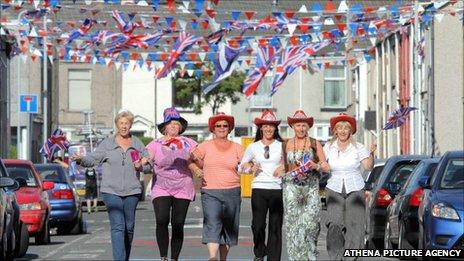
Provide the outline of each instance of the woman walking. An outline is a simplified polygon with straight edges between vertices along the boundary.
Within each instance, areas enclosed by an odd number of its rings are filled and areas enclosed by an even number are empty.
[[[356,132],[356,122],[355,117],[343,113],[330,119],[330,126],[333,133],[333,139],[324,146],[324,152],[331,169],[331,175],[326,186],[327,196],[327,215],[328,219],[326,225],[328,227],[327,238],[327,250],[331,260],[341,260],[345,249],[363,249],[365,230],[365,204],[363,188],[364,188],[364,180],[361,173],[361,167],[366,170],[372,170],[374,162],[373,154],[376,148],[375,144],[371,146],[370,152],[360,143],[355,142],[353,136]]]
[[[126,110],[122,110],[116,115],[115,120],[117,130],[115,135],[105,138],[98,146],[95,151],[85,156],[74,155],[71,159],[85,167],[94,167],[95,165],[102,164],[102,180],[101,189],[103,200],[107,208],[110,222],[112,251],[114,260],[128,260],[130,256],[131,246],[134,232],[135,222],[135,213],[142,189],[139,180],[140,173],[143,165],[147,163],[148,154],[142,142],[137,137],[130,135],[130,130],[132,126],[134,118],[133,114]],[[131,155],[137,155],[137,157],[131,157]]]
[[[207,245],[210,260],[216,260],[218,251],[219,251],[221,261],[226,259],[231,246],[237,245],[238,241],[240,208],[241,203],[240,184],[240,177],[238,173],[238,166],[243,155],[243,149],[241,145],[228,139],[228,135],[234,128],[234,118],[223,113],[219,113],[209,118],[209,129],[214,135],[214,139],[205,141],[199,145],[193,153],[197,166],[194,172],[197,177],[203,177],[203,182],[201,192],[201,198],[204,217],[202,242]]]
[[[255,176],[252,182],[252,194],[251,198],[252,212],[252,228],[253,236],[255,261],[263,260],[266,255],[268,260],[281,260],[282,236],[283,208],[281,179],[275,176],[276,169],[282,164],[282,139],[279,134],[278,127],[281,121],[276,119],[275,114],[270,110],[265,110],[262,114],[260,118],[255,118],[254,122],[257,127],[254,143],[250,144],[247,148],[242,159],[241,170],[244,172],[254,172]],[[266,216],[269,211],[267,244],[265,241],[266,237]]]
[[[316,260],[317,256],[317,240],[320,230],[320,214],[319,179],[319,171],[328,172],[329,168],[325,158],[321,144],[316,140],[308,136],[308,131],[313,125],[314,121],[312,117],[307,117],[303,110],[297,110],[292,117],[288,117],[288,123],[294,130],[295,136],[286,142],[284,153],[287,172],[283,176],[283,183],[284,221],[286,229],[287,246],[288,256],[290,260]]]
[[[156,220],[156,237],[160,254],[161,260],[168,260],[169,233],[168,228],[170,222],[172,229],[171,244],[171,260],[178,260],[182,247],[184,236],[183,230],[186,217],[190,202],[194,200],[195,192],[192,174],[189,168],[194,164],[190,159],[190,153],[196,148],[197,143],[191,139],[180,135],[186,130],[188,123],[179,113],[175,108],[167,108],[164,112],[164,121],[158,125],[158,129],[164,136],[149,143],[146,148],[150,156],[150,163],[153,167],[154,173],[151,192]]]

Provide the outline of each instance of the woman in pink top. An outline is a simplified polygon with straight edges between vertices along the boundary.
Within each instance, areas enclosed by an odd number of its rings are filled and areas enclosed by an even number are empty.
[[[180,136],[185,130],[188,124],[186,120],[182,118],[175,108],[167,108],[164,112],[164,122],[158,125],[158,130],[164,134],[162,138],[155,140],[148,144],[146,148],[150,155],[150,161],[154,171],[153,184],[151,192],[155,214],[156,222],[156,237],[160,253],[161,260],[168,260],[167,256],[169,241],[169,235],[168,226],[170,221],[172,226],[171,249],[171,260],[178,260],[183,241],[183,229],[187,212],[190,202],[194,200],[195,192],[192,176],[190,169],[194,164],[190,159],[190,153],[198,146],[196,142],[186,137]]]
[[[197,166],[194,172],[197,177],[202,177],[203,181],[201,192],[202,205],[204,217],[202,242],[207,245],[210,260],[216,260],[218,251],[220,255],[220,260],[225,260],[231,246],[237,245],[238,241],[239,222],[241,198],[240,189],[240,178],[237,169],[243,155],[244,151],[240,144],[234,142],[228,139],[228,134],[234,129],[234,117],[219,112],[218,114],[209,118],[209,129],[214,135],[214,139],[205,141],[199,145],[193,153]]]

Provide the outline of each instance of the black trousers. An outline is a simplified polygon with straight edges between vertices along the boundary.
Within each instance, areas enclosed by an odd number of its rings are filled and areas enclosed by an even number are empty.
[[[267,255],[269,260],[281,260],[282,238],[283,209],[282,190],[278,189],[252,189],[252,195],[251,199],[252,209],[252,228],[254,244],[254,253],[255,257],[263,257]],[[268,211],[269,213],[269,226],[268,231],[267,244],[265,244],[266,218]]]
[[[169,235],[168,226],[170,221],[172,228],[171,245],[171,259],[178,259],[182,247],[184,236],[183,230],[187,212],[191,200],[182,199],[178,199],[171,196],[164,196],[153,199],[153,203],[156,221],[156,238],[161,257],[167,257],[169,242]]]

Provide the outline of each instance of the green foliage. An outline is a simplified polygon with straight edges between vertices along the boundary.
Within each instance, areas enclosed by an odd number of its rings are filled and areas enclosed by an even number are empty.
[[[241,92],[245,78],[245,73],[234,71],[231,76],[224,80],[205,96],[201,91],[202,87],[209,83],[213,80],[213,75],[203,76],[201,78],[195,77],[190,77],[186,74],[182,78],[178,72],[173,79],[173,84],[177,91],[177,100],[179,101],[184,100],[186,105],[190,108],[197,114],[201,114],[203,107],[207,106],[212,109],[213,114],[216,114],[218,109],[229,100],[232,104],[236,104],[240,99]],[[193,95],[199,97],[199,99],[192,99]],[[213,71],[211,67],[209,71]]]
[[[152,137],[148,137],[142,136],[144,137],[139,137],[141,141],[142,141],[145,146],[149,144],[153,139]]]
[[[12,145],[10,145],[9,152],[9,157],[10,159],[14,159],[18,158],[17,151],[17,150],[16,146]]]

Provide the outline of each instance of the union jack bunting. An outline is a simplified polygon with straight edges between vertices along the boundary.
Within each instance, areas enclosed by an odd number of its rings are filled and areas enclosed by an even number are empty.
[[[414,110],[417,110],[417,108],[406,106],[408,107],[403,107],[394,111],[390,113],[390,116],[382,130],[386,130],[395,128],[399,127],[405,123],[408,118],[409,113]]]
[[[72,42],[74,40],[86,34],[92,27],[95,24],[95,20],[92,20],[88,18],[86,18],[80,27],[80,28],[71,32],[70,33],[68,39],[68,44]]]
[[[247,77],[244,82],[243,90],[242,91],[247,98],[254,94],[260,83],[270,68],[275,58],[278,51],[279,50],[272,46],[261,46],[257,48],[256,62],[255,69],[249,73]]]
[[[69,147],[69,143],[61,129],[56,129],[51,135],[48,139],[47,141],[42,147],[39,152],[49,160],[53,159],[53,155],[57,152],[61,150],[67,150]]]
[[[224,28],[223,28],[219,30],[214,32],[209,35],[205,37],[205,40],[210,44],[218,44],[221,40],[225,34],[226,34],[230,31],[228,30]]]
[[[282,84],[288,75],[292,74],[295,70],[298,67],[306,61],[307,55],[304,49],[307,47],[303,46],[292,46],[282,50],[276,69],[275,75],[271,87],[271,91],[270,96],[274,95],[275,93]]]
[[[176,64],[177,61],[182,53],[186,52],[192,45],[201,40],[201,38],[197,36],[190,34],[186,32],[180,32],[179,36],[174,45],[172,51],[168,60],[162,69],[158,72],[157,77],[157,79],[160,79],[167,76],[167,75],[172,69]]]
[[[215,71],[214,80],[210,83],[202,88],[203,93],[206,94],[216,87],[220,82],[228,77],[232,74],[233,70],[233,64],[239,56],[240,53],[245,49],[244,47],[234,48],[227,45],[223,43],[219,43],[219,51],[218,58],[214,60]]]
[[[138,25],[129,20],[126,19],[121,12],[117,10],[113,10],[112,12],[112,16],[115,21],[118,28],[122,33],[127,34],[131,34]]]
[[[108,48],[104,51],[109,54],[115,54],[127,49],[135,48],[139,48],[146,49],[151,46],[154,46],[165,33],[160,31],[154,34],[143,35],[126,35],[120,34],[116,35],[116,34],[109,35],[106,39],[112,39],[112,42],[108,43]]]

